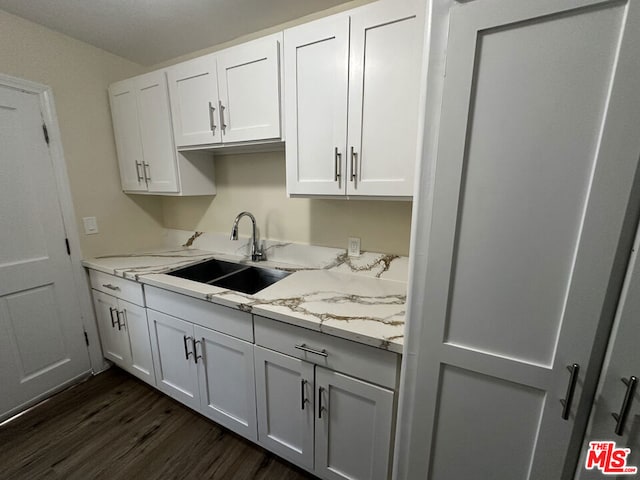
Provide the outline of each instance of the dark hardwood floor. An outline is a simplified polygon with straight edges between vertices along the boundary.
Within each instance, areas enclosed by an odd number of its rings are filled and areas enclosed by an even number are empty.
[[[0,479],[61,479],[68,480],[163,479],[271,479],[294,480],[315,478],[264,450],[199,415],[120,370],[113,368],[57,395],[20,417],[0,428]]]

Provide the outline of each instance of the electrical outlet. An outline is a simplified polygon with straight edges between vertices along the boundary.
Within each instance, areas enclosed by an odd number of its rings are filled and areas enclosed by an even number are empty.
[[[357,237],[349,237],[348,240],[348,256],[353,257],[359,257],[361,252],[360,249],[361,240]]]
[[[96,217],[83,217],[82,219],[84,227],[84,233],[87,235],[96,234],[99,232]]]

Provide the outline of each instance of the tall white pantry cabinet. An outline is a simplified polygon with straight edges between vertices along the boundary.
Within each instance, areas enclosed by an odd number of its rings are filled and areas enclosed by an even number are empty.
[[[633,0],[477,0],[470,2],[445,2],[435,5],[430,43],[441,49],[431,52],[428,86],[434,96],[441,81],[441,109],[433,97],[427,103],[440,121],[436,129],[426,120],[428,138],[423,155],[435,162],[421,179],[414,226],[414,265],[409,301],[409,320],[403,367],[405,396],[401,399],[395,477],[440,480],[476,478],[522,480],[570,479],[583,468],[578,459],[609,330],[617,306],[639,212],[640,106],[640,3]],[[625,386],[619,378],[615,382],[617,402]],[[628,381],[632,369],[616,375]]]

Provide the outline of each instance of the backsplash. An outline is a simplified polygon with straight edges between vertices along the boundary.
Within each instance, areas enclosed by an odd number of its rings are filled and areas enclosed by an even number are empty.
[[[288,242],[282,242],[271,240],[263,240],[263,245],[269,262],[292,265],[291,270],[312,269],[323,269],[356,274],[383,279],[406,282],[408,274],[408,258],[404,256],[371,252],[364,252],[358,257],[347,257],[346,249],[342,249]],[[164,234],[163,242],[165,247],[170,248],[187,247],[229,255],[249,257],[250,247],[250,238],[241,236],[238,241],[232,241],[227,234],[197,232],[172,229],[167,229]]]
[[[363,250],[408,256],[411,225],[412,203],[408,201],[311,199],[305,198],[288,198],[286,194],[284,151],[273,152],[230,155],[214,158],[217,196],[175,198],[169,197],[162,198],[165,228],[209,232],[230,232],[233,221],[237,214],[244,210],[250,211],[255,215],[262,238],[345,249],[348,237],[360,237]],[[249,231],[249,223],[243,220],[240,225],[240,233]]]

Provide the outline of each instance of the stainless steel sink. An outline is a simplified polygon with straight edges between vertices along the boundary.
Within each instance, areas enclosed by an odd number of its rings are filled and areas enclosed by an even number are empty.
[[[244,269],[216,280],[212,284],[219,287],[241,292],[249,294],[253,294],[275,283],[289,275],[290,272],[272,269],[253,267],[248,267]]]
[[[167,273],[170,275],[198,282],[210,284],[215,280],[219,278],[237,271],[247,268],[245,265],[219,260],[214,259],[183,268]]]
[[[172,271],[166,274],[235,291],[249,294],[253,294],[273,284],[289,275],[290,272],[272,269],[249,266],[236,263],[213,259],[197,264]]]

